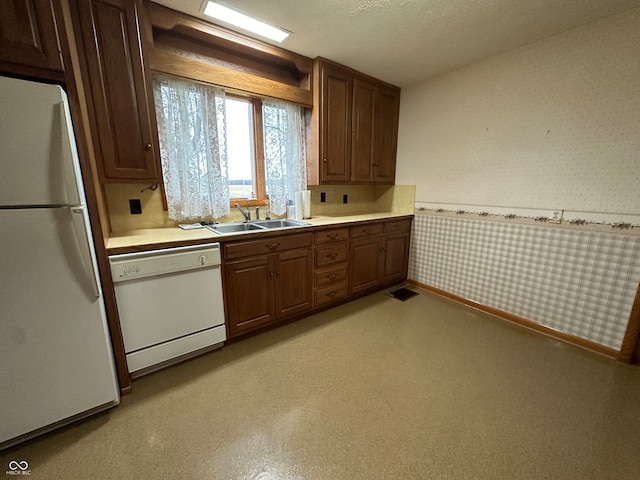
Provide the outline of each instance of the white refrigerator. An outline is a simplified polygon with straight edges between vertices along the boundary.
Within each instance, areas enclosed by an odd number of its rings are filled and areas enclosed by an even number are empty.
[[[119,403],[119,392],[79,166],[66,95],[59,86],[21,80],[0,76],[0,449]]]

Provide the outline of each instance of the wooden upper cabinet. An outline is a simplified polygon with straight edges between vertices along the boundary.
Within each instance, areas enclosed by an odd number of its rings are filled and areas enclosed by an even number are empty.
[[[104,181],[129,181],[133,180],[158,182],[160,174],[158,138],[151,84],[150,72],[143,62],[142,39],[138,14],[143,4],[138,0],[75,0],[79,12],[80,26],[85,52],[93,109],[93,128],[102,176]]]
[[[58,80],[62,78],[63,65],[60,52],[56,23],[53,6],[50,0],[1,0],[0,5],[0,69],[14,73]]]
[[[395,180],[395,173],[398,119],[399,115],[399,91],[364,81],[356,78],[353,85],[353,100],[351,176],[351,181],[357,183],[388,183],[393,184]]]
[[[375,86],[355,78],[353,88],[352,146],[351,165],[351,180],[355,182],[373,182],[374,174],[375,136],[375,106],[376,90]]]
[[[374,144],[373,167],[373,181],[377,183],[386,183],[393,184],[395,180],[399,112],[400,100],[400,91],[396,89],[391,89],[383,87],[377,87],[375,95],[374,106]]]
[[[317,90],[314,94],[314,111],[311,116],[311,127],[307,166],[308,184],[371,184],[378,183],[393,184],[395,180],[396,153],[399,111],[400,89],[324,59],[316,59],[314,66],[314,79]]]
[[[321,68],[321,86],[322,90],[321,113],[320,156],[321,165],[320,177],[321,183],[346,182],[350,181],[350,156],[352,80],[348,74],[340,69],[324,64]]]

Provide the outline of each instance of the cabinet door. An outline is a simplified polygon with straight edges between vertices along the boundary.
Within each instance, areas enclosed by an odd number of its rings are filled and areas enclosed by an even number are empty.
[[[0,61],[44,70],[62,71],[63,67],[60,54],[55,19],[51,2],[47,0],[1,0],[0,5]],[[44,77],[50,78],[45,72]],[[8,65],[6,69],[13,70]],[[24,73],[19,70],[15,73]]]
[[[95,121],[95,135],[99,143],[98,149],[105,179],[118,180],[136,180],[157,182],[159,178],[158,141],[153,100],[143,62],[138,17],[139,1],[121,0],[76,0],[80,12],[81,28],[86,51]]]
[[[374,173],[374,152],[375,148],[374,139],[374,104],[376,96],[376,88],[372,85],[355,78],[353,85],[352,141],[351,160],[351,181],[356,182],[372,182]]]
[[[381,279],[381,274],[383,255],[383,239],[380,237],[374,237],[351,241],[349,261],[350,273],[350,292],[355,293],[375,286]]]
[[[274,305],[273,284],[274,275],[271,257],[265,256],[263,257],[254,257],[250,259],[230,262],[225,265],[225,273],[226,319],[230,338],[239,334],[270,322],[273,318]]]
[[[383,281],[395,278],[401,279],[407,276],[410,236],[407,232],[402,234],[388,235],[385,240],[384,253]]]
[[[312,251],[309,249],[284,252],[274,256],[275,266],[275,291],[276,309],[275,316],[278,318],[303,312],[310,309],[312,305]]]
[[[352,81],[349,74],[329,65],[322,65],[321,129],[320,142],[321,182],[348,182],[350,178],[351,109]]]
[[[375,145],[373,151],[373,180],[377,183],[394,183],[395,179],[398,125],[400,95],[399,91],[383,88],[379,88],[376,93],[375,102],[375,110],[374,129]]]

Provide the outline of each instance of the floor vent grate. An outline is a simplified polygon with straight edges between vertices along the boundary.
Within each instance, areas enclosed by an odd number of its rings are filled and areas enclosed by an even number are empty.
[[[401,301],[405,301],[419,294],[418,293],[403,287],[403,288],[388,292],[387,295],[393,298]]]

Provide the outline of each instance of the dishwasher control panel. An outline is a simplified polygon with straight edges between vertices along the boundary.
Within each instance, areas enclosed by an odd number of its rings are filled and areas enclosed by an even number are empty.
[[[109,256],[112,277],[113,283],[117,282],[183,271],[219,266],[221,262],[220,244],[215,242],[210,244],[184,247],[179,247],[153,251],[114,255]]]

